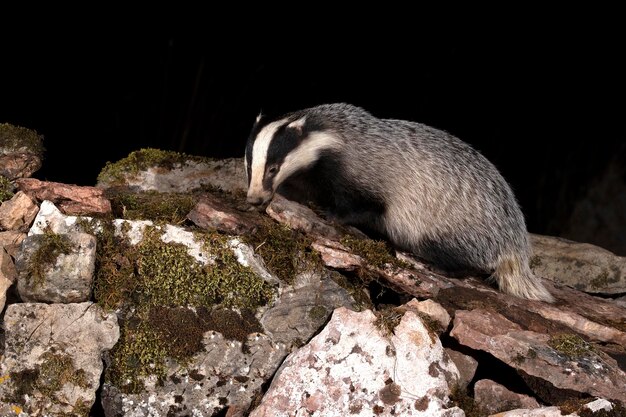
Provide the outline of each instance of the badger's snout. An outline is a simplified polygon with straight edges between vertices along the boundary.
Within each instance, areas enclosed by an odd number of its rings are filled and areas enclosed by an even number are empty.
[[[263,205],[268,202],[264,199],[264,198],[256,196],[247,196],[247,200],[246,198],[247,203],[252,205],[255,206],[259,206]]]
[[[260,210],[262,210],[268,205],[272,198],[272,195],[252,195],[248,194],[246,199],[247,203],[256,208]]]

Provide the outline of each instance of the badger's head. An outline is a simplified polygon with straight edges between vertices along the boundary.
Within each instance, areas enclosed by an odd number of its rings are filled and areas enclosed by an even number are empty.
[[[267,122],[260,114],[257,118],[248,140],[244,159],[248,185],[247,200],[250,204],[263,207],[269,203],[278,187],[293,174],[314,164],[319,158],[322,151],[337,146],[339,142],[336,136],[324,130],[320,124],[308,119],[307,115],[296,114],[273,121]]]

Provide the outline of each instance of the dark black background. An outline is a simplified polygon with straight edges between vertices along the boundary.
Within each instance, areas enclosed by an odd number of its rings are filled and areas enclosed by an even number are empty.
[[[24,36],[24,29],[5,33],[0,64],[0,120],[35,129],[45,136],[46,159],[36,178],[92,186],[106,161],[115,161],[142,147],[153,147],[215,157],[240,157],[252,122],[259,111],[276,114],[326,102],[344,101],[362,106],[378,116],[419,121],[447,131],[474,145],[492,160],[514,187],[532,232],[558,234],[573,201],[581,196],[611,158],[625,148],[626,134],[624,119],[625,75],[623,30],[617,25],[594,16],[593,27],[583,14],[580,20],[564,24],[557,15],[540,23],[527,21],[515,24],[500,18],[494,27],[476,23],[458,27],[447,21],[423,31],[422,25],[427,19],[397,23],[385,16],[385,28],[372,19],[357,29],[328,34],[323,21],[305,22],[293,17],[269,23],[279,34],[269,39],[259,23],[252,29],[234,24],[218,30],[209,29],[220,17],[202,24],[188,22],[195,30],[171,31],[167,19],[146,29],[135,26],[133,20],[120,24],[84,22],[76,28],[47,27],[34,37]]]

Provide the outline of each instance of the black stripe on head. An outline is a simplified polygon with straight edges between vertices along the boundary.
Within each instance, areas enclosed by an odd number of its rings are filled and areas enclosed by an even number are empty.
[[[267,153],[265,174],[263,180],[263,185],[264,189],[271,189],[273,184],[274,177],[282,165],[287,155],[301,144],[306,135],[305,131],[303,127],[294,128],[289,126],[290,121],[276,131],[270,143]]]

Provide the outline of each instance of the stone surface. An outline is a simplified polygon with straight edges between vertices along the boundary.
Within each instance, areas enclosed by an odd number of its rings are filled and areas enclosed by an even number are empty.
[[[597,246],[549,236],[531,235],[531,240],[533,251],[533,256],[531,262],[531,267],[534,273],[557,283],[569,286],[585,292],[611,294],[626,293],[626,257],[621,257]]]
[[[601,399],[601,398],[586,404],[585,405],[584,407],[589,409],[590,411],[595,412],[602,410],[607,411],[611,411],[613,408],[613,404],[605,399]]]
[[[626,401],[626,374],[619,367],[614,359],[600,351],[590,350],[572,358],[550,346],[551,335],[524,330],[517,324],[494,312],[480,309],[470,311],[456,310],[451,335],[463,345],[488,352],[509,365],[529,375],[549,382],[557,388],[566,389],[614,400]]]
[[[104,197],[104,190],[95,187],[81,186],[52,182],[46,182],[31,178],[25,178],[15,181],[18,188],[32,197],[40,201],[47,200],[55,203],[60,210],[65,213],[71,215],[98,214],[106,214],[111,213],[111,205],[109,200]]]
[[[252,218],[225,205],[216,199],[207,196],[201,199],[187,216],[188,219],[201,228],[209,230],[215,230],[226,233],[235,234],[239,234],[251,231],[255,225]]]
[[[250,415],[254,417],[287,415],[328,416],[389,416],[393,415],[412,416],[464,416],[463,411],[457,408],[447,408],[449,385],[454,385],[458,379],[458,372],[452,363],[448,361],[438,338],[432,336],[415,313],[411,311],[406,312],[391,336],[386,336],[375,323],[377,317],[369,310],[358,313],[340,307],[334,313],[326,327],[305,346],[286,359],[261,403]]]
[[[326,271],[313,271],[298,274],[295,279],[294,284],[283,289],[279,298],[273,306],[263,315],[261,322],[274,341],[290,345],[294,344],[298,346],[308,341],[324,324],[335,308],[341,307],[354,308],[354,300],[347,291],[334,282]]]
[[[18,250],[21,246],[22,241],[26,237],[26,233],[11,230],[9,231],[4,231],[0,232],[0,247],[4,247],[9,254],[14,258],[17,254]]]
[[[124,394],[106,382],[103,388],[103,405],[107,417],[118,416],[132,417],[159,416],[181,417],[188,416],[211,416],[223,410],[226,406],[245,410],[260,391],[262,384],[272,376],[288,352],[285,345],[273,343],[268,336],[260,333],[252,333],[245,342],[245,349],[241,341],[227,340],[220,332],[210,331],[205,334],[203,342],[205,347],[202,352],[197,354],[184,367],[172,361],[167,365],[166,378],[160,383],[155,377],[145,378],[145,392],[138,394]]]
[[[8,289],[15,281],[17,277],[17,273],[13,261],[7,251],[0,245],[0,314],[4,309],[6,298],[6,293]]]
[[[473,379],[475,375],[478,365],[478,361],[472,357],[464,354],[460,352],[449,348],[445,348],[446,352],[457,368],[459,372],[459,388],[464,389],[468,386]]]
[[[9,230],[25,231],[29,228],[39,209],[32,199],[29,196],[22,192],[18,192],[9,200],[0,204],[0,229]]]
[[[75,232],[58,236],[68,238],[70,249],[68,254],[60,253],[55,262],[43,267],[36,275],[34,271],[38,268],[34,259],[48,236],[42,234],[28,236],[24,241],[21,250],[16,259],[16,266],[19,275],[17,288],[21,298],[25,302],[68,303],[77,303],[89,300],[94,277],[96,250],[96,238],[90,234]]]
[[[0,384],[0,397],[7,407],[17,406],[33,416],[56,415],[86,415],[93,404],[103,368],[101,354],[105,351],[111,349],[119,338],[119,330],[115,314],[103,312],[98,305],[88,302],[77,304],[40,304],[23,303],[9,305],[4,318],[6,349],[0,364],[0,374],[3,380]]]
[[[486,412],[490,414],[522,408],[527,409],[533,409],[540,408],[540,404],[533,398],[526,395],[516,393],[509,390],[505,387],[489,379],[483,379],[476,382],[474,386],[474,398],[477,404]]]
[[[442,332],[446,330],[451,322],[451,318],[447,311],[438,303],[432,299],[421,301],[414,299],[404,305],[404,307],[415,311],[428,317],[439,325]]]
[[[83,232],[83,229],[76,223],[82,218],[88,220],[92,219],[89,217],[69,216],[65,215],[50,201],[44,200],[41,204],[36,217],[27,235],[43,234],[46,229],[58,234],[74,232]]]
[[[227,159],[199,162],[191,159],[182,164],[176,164],[173,168],[153,167],[134,173],[130,172],[123,175],[123,185],[142,191],[175,192],[183,193],[209,186],[230,192],[245,192],[248,188],[244,168],[243,158],[231,158]],[[114,185],[100,179],[97,186],[104,189],[121,185],[118,179]]]
[[[0,174],[10,179],[14,179],[28,177],[37,171],[41,166],[41,157],[32,153],[24,152],[17,152],[3,155],[0,149]]]
[[[552,406],[554,407],[545,407],[533,409],[518,409],[500,413],[490,415],[489,417],[577,417],[577,414],[562,414],[558,407]]]
[[[321,236],[330,239],[339,239],[343,234],[328,222],[322,219],[318,216],[309,208],[276,194],[271,202],[266,209],[268,215],[277,221],[290,227],[290,228],[304,232],[313,236]]]

